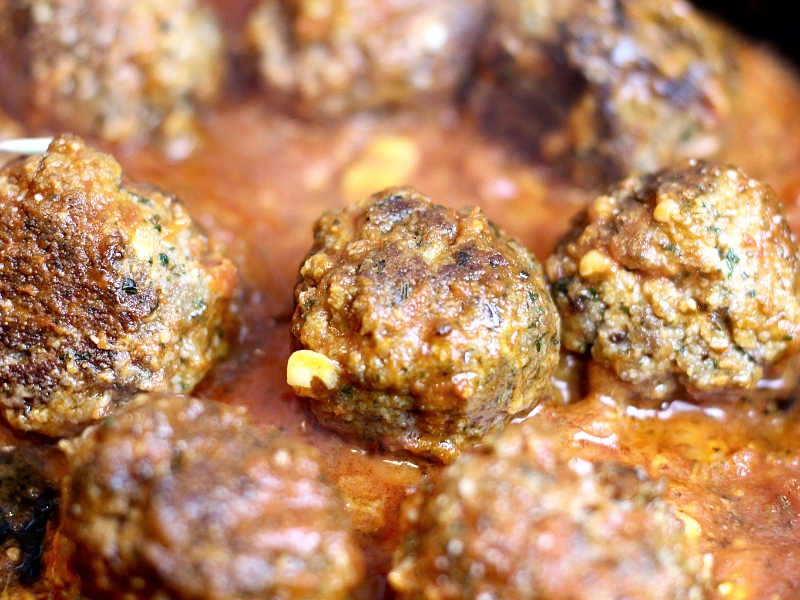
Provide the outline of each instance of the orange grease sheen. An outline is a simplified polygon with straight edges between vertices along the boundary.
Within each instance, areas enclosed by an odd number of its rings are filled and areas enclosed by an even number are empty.
[[[373,140],[398,135],[411,140],[420,154],[417,166],[406,180],[392,183],[413,185],[436,202],[455,207],[475,203],[543,260],[588,195],[553,178],[547,170],[514,158],[500,142],[487,141],[472,122],[445,111],[423,117],[405,115],[366,117],[336,125],[315,125],[297,121],[271,109],[263,97],[254,94],[230,99],[207,119],[207,132],[200,151],[182,163],[170,164],[153,150],[112,150],[131,177],[152,182],[182,198],[197,221],[226,244],[241,273],[243,284],[240,340],[231,353],[196,390],[197,394],[247,406],[259,426],[280,427],[320,448],[328,476],[342,491],[366,552],[369,576],[357,597],[371,599],[387,597],[384,575],[397,540],[396,519],[403,499],[427,477],[435,476],[439,467],[404,456],[374,456],[320,428],[285,382],[285,365],[290,352],[290,320],[297,269],[312,243],[312,224],[324,210],[355,200],[343,187],[349,168],[361,160]],[[681,405],[626,412],[614,387],[605,386],[572,405],[547,403],[536,414],[558,422],[577,450],[587,457],[611,457],[646,467],[653,476],[669,478],[667,498],[677,509],[699,522],[703,549],[714,554],[714,580],[722,584],[718,598],[787,599],[800,584],[800,447],[800,406],[780,416],[763,415],[755,406],[710,405],[703,411]],[[734,135],[722,158],[771,183],[785,203],[794,231],[800,230],[800,87],[774,59],[756,48],[740,50],[744,82]],[[10,441],[13,435],[0,426],[0,442]]]
[[[386,595],[383,577],[397,540],[396,517],[404,497],[440,468],[402,456],[374,456],[320,428],[285,382],[285,366],[289,353],[289,325],[297,269],[312,243],[312,224],[323,211],[356,200],[344,189],[349,168],[363,158],[372,141],[394,135],[412,140],[419,152],[418,166],[407,180],[392,183],[412,185],[439,203],[455,207],[475,203],[543,260],[588,195],[554,178],[547,170],[514,158],[500,142],[486,140],[473,122],[445,112],[426,116],[366,117],[336,125],[310,125],[271,110],[261,98],[248,96],[224,106],[210,118],[204,148],[181,165],[167,165],[149,149],[119,157],[132,176],[152,181],[182,196],[197,219],[229,245],[231,255],[240,266],[245,288],[243,342],[200,388],[199,393],[248,406],[258,424],[282,427],[321,448],[330,479],[340,487],[366,550],[370,577],[358,596],[377,599]],[[758,410],[720,404],[719,411],[643,411],[630,415],[614,401],[613,386],[568,407],[554,404],[543,407],[538,416],[558,421],[582,454],[617,458],[669,479],[668,499],[676,508],[700,523],[702,549],[714,554],[714,580],[720,585],[719,597],[772,598],[800,586],[796,562],[800,550],[800,508],[800,426],[797,408],[780,417],[762,415]],[[740,53],[744,81],[736,128],[722,159],[736,163],[749,174],[767,180],[782,198],[795,231],[800,228],[797,196],[800,186],[800,87],[774,58],[757,49],[743,48]]]

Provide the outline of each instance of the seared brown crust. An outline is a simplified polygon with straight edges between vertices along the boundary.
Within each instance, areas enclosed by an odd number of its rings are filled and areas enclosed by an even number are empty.
[[[0,170],[0,396],[6,419],[15,428],[60,436],[110,413],[134,391],[172,390],[178,392],[191,389],[210,367],[220,348],[222,320],[236,284],[235,267],[197,232],[180,201],[153,188],[122,180],[121,166],[111,157],[88,148],[78,137],[57,137],[46,153],[15,162]]]
[[[395,555],[395,566],[388,579],[402,600],[452,600],[491,598],[502,600],[525,598],[591,600],[634,598],[645,600],[683,600],[703,598],[702,558],[687,538],[681,521],[660,497],[660,486],[642,473],[613,462],[592,463],[568,456],[560,446],[559,431],[541,429],[531,422],[512,425],[488,445],[461,455],[428,489],[418,493],[405,508],[403,519],[410,533]]]
[[[68,567],[67,580],[79,576],[79,589],[90,598],[125,599],[259,600],[270,597],[291,600],[336,600],[345,598],[360,580],[362,569],[361,551],[353,541],[338,494],[321,477],[316,450],[278,433],[265,433],[254,428],[243,411],[220,403],[165,395],[140,396],[125,411],[91,428],[77,441],[63,495],[64,526],[62,532]]]
[[[558,358],[558,317],[543,284],[541,268],[533,255],[514,239],[496,228],[479,209],[466,208],[457,212],[435,204],[411,188],[390,188],[338,212],[327,213],[316,223],[314,247],[301,269],[301,278],[295,289],[297,305],[293,320],[293,334],[302,347],[322,354],[340,364],[343,370],[337,389],[315,388],[312,407],[322,424],[369,442],[447,460],[505,422],[512,415],[532,408],[548,385]]]
[[[613,181],[635,170],[653,171],[681,159],[713,156],[725,139],[737,82],[729,31],[709,21],[684,0],[616,0],[604,3],[593,0],[512,0],[496,3],[496,14],[482,55],[494,92],[479,86],[475,101],[495,125],[521,136],[526,144],[533,144],[546,159],[566,164],[580,184]]]
[[[193,0],[0,0],[0,63],[5,62],[9,78],[5,83],[14,87],[15,92],[4,97],[13,113],[36,129],[44,127],[96,136],[112,141],[146,140],[155,132],[174,153],[184,153],[194,131],[196,108],[214,102],[221,89],[224,63],[221,34],[213,14]]]
[[[436,99],[451,100],[471,69],[473,55],[484,26],[489,3],[485,0],[403,0],[399,2],[387,0],[323,2],[316,0],[262,0],[249,18],[248,33],[250,43],[257,55],[261,75],[268,88],[288,95],[292,109],[306,116],[338,116],[354,110],[413,103],[421,104]]]
[[[771,188],[731,166],[692,161],[658,173],[628,178],[591,202],[545,264],[547,277],[562,318],[563,344],[569,350],[586,352],[625,380],[652,388],[677,382],[700,391],[754,388],[766,366],[800,350],[800,268],[797,249],[781,205]]]

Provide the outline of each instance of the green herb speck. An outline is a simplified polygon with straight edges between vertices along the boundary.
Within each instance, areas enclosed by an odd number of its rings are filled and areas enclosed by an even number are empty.
[[[138,293],[138,290],[136,281],[130,278],[124,278],[122,281],[122,290],[126,293],[130,295],[134,295]]]
[[[740,262],[740,258],[732,251],[728,250],[724,257],[726,263],[728,268],[728,277],[731,277],[734,271],[734,266]]]

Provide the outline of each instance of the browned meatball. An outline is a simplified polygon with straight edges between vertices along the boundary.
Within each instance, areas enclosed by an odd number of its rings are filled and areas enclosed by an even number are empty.
[[[237,281],[234,266],[194,228],[189,214],[177,199],[150,187],[125,180],[115,159],[87,147],[79,138],[64,136],[55,139],[46,153],[11,163],[0,170],[0,399],[5,417],[13,428],[59,436],[112,412],[135,391],[190,390],[207,371],[220,351],[223,319]]]
[[[654,174],[630,177],[592,201],[546,263],[546,273],[562,319],[564,347],[577,352],[591,351],[592,356],[624,380],[656,389],[668,389],[674,381],[700,391],[754,388],[767,366],[800,349],[800,287],[797,249],[779,201],[770,187],[731,166],[692,161]]]
[[[488,6],[487,0],[340,0],[262,0],[249,20],[249,38],[258,55],[261,74],[268,88],[282,92],[291,98],[291,106],[304,115],[336,116],[354,110],[452,97],[469,72],[475,47],[483,28]]]
[[[577,458],[568,459],[559,447],[559,431],[540,430],[529,423],[512,425],[489,446],[464,454],[444,470],[437,482],[406,506],[404,518],[411,531],[403,546],[398,549],[389,582],[402,599],[426,600],[509,599],[527,598],[585,600],[616,600],[627,597],[642,600],[698,600],[703,597],[703,558],[684,532],[683,523],[660,497],[660,487],[640,472],[612,462],[593,463]]]
[[[712,156],[724,139],[735,87],[735,68],[729,42],[730,34],[698,13],[684,0],[622,0],[606,2],[591,0],[511,0],[496,3],[496,13],[482,56],[495,91],[479,86],[475,103],[484,105],[486,120],[502,130],[509,130],[533,144],[546,158],[567,164],[580,183],[606,182],[628,174],[632,169],[653,170],[667,166],[679,159]]]
[[[323,424],[366,441],[445,460],[505,422],[509,416],[532,408],[547,387],[558,358],[558,317],[543,282],[540,264],[520,243],[495,227],[478,208],[455,211],[435,204],[411,188],[390,188],[339,211],[326,213],[316,224],[314,247],[302,267],[295,293],[297,304],[293,320],[293,334],[301,346],[322,356],[329,375],[293,384],[300,394],[312,397],[312,409]]]
[[[63,493],[62,515],[68,567],[79,579],[80,592],[92,599],[240,600],[274,598],[289,600],[334,600],[346,597],[362,576],[361,552],[353,541],[338,494],[321,477],[317,453],[308,446],[275,433],[264,433],[253,427],[243,411],[217,402],[165,395],[148,397],[143,395],[134,400],[133,407],[89,429],[76,443]]]
[[[192,144],[196,107],[214,102],[220,90],[224,63],[220,32],[213,13],[192,0],[0,0],[0,63],[5,62],[11,78],[7,85],[15,92],[2,97],[15,115],[22,117],[35,128],[48,127],[101,137],[109,141],[145,140],[155,132],[167,145],[167,150],[176,155],[184,154]]]

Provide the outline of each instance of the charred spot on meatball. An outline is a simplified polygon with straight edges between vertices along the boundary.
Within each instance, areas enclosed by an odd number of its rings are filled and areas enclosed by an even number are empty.
[[[166,395],[139,395],[127,409],[89,428],[74,444],[70,458],[70,470],[64,486],[62,507],[68,581],[77,576],[81,592],[93,598],[130,599],[161,597],[201,600],[243,600],[279,597],[289,600],[344,599],[361,579],[362,556],[352,537],[340,498],[321,474],[317,451],[303,443],[278,433],[256,430],[243,409],[208,400]]]
[[[198,108],[213,103],[222,89],[224,60],[221,33],[212,11],[192,0],[146,0],[133,3],[125,0],[4,0],[0,4],[0,63],[4,63],[14,94],[7,95],[8,109],[35,129],[46,127],[99,137],[109,141],[146,141],[154,135],[172,155],[184,155],[193,146]]]
[[[655,600],[702,598],[707,576],[703,573],[703,559],[695,543],[686,535],[682,521],[662,499],[662,486],[637,470],[609,461],[592,462],[568,456],[561,447],[558,430],[535,427],[529,422],[513,424],[489,444],[461,455],[442,472],[435,483],[418,492],[406,506],[402,518],[409,535],[395,553],[395,566],[387,578],[401,599],[455,600],[465,598],[565,598],[584,600],[631,598]]]
[[[736,91],[736,67],[729,37],[722,27],[700,14],[684,0],[661,0],[601,2],[590,0],[549,1],[539,0],[516,0],[496,3],[495,17],[481,55],[484,74],[472,98],[489,130],[510,136],[546,159],[565,167],[579,184],[602,186],[636,170],[651,171],[669,166],[678,160],[713,156],[725,138]]]
[[[0,586],[3,590],[15,583],[26,585],[36,581],[42,572],[42,561],[48,528],[58,508],[58,493],[55,486],[46,475],[42,456],[34,449],[23,447],[2,447],[0,451]]]
[[[451,100],[470,71],[475,48],[484,29],[489,3],[485,0],[445,0],[434,2],[419,0],[361,2],[354,0],[323,2],[316,0],[262,0],[250,16],[248,28],[250,43],[257,57],[260,74],[268,89],[285,94],[291,100],[290,107],[304,116],[335,117],[356,110],[396,105],[421,104],[438,98]]]
[[[392,450],[400,449],[446,461],[515,414],[532,408],[547,389],[559,355],[559,318],[544,285],[541,267],[529,250],[491,223],[479,209],[470,207],[457,211],[436,205],[412,188],[389,188],[337,212],[326,213],[315,225],[315,245],[301,268],[292,331],[301,350],[290,359],[289,380],[300,394],[312,398],[311,407],[321,423],[349,436]]]
[[[800,317],[798,251],[778,198],[769,186],[750,177],[733,166],[691,161],[656,173],[629,177],[592,201],[546,263],[546,276],[562,318],[563,344],[567,350],[587,353],[622,379],[657,391],[673,389],[676,383],[699,392],[753,389],[768,367],[800,349]]]
[[[72,433],[87,423],[110,414],[136,391],[188,391],[203,377],[223,347],[224,320],[236,283],[235,267],[195,227],[179,200],[151,187],[125,180],[119,164],[110,156],[91,149],[75,136],[60,136],[53,141],[46,153],[11,163],[0,170],[0,401],[6,419],[13,428],[56,436]]]

